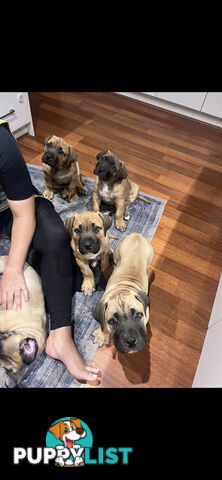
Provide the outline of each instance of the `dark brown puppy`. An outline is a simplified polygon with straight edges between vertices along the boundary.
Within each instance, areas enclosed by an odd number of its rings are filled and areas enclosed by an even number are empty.
[[[118,157],[108,150],[97,154],[97,163],[93,173],[97,176],[94,186],[93,199],[93,211],[99,211],[101,201],[109,205],[116,205],[116,228],[122,231],[126,230],[126,225],[124,221],[130,219],[129,208],[130,204],[139,198],[148,203],[150,203],[148,200],[139,194],[139,186],[135,183],[128,179],[128,174],[124,163],[119,160]]]
[[[74,149],[70,146],[60,137],[53,135],[53,136],[45,138],[44,143],[44,153],[42,157],[44,178],[46,186],[46,190],[43,193],[44,197],[50,200],[53,198],[55,190],[60,189],[62,190],[61,196],[65,199],[67,198],[70,203],[78,199],[77,188],[82,194],[87,194],[87,190],[80,172],[77,155]]]

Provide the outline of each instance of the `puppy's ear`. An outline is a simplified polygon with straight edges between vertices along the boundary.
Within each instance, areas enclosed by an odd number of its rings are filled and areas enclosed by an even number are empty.
[[[104,234],[106,237],[106,231],[110,228],[112,224],[112,220],[110,216],[108,214],[102,213],[99,212],[98,214],[102,220],[103,221],[104,229]]]
[[[59,422],[49,428],[49,431],[58,439],[60,436],[60,427],[63,422],[64,421],[59,421]]]
[[[46,137],[43,141],[44,146],[48,143],[49,139],[53,137],[51,136],[47,136],[49,137]]]
[[[127,178],[128,174],[128,173],[125,166],[123,162],[120,162],[120,165],[115,177],[115,182],[121,181],[126,178]]]
[[[140,301],[143,304],[144,312],[146,312],[146,308],[150,305],[149,297],[145,292],[141,291],[137,291],[136,296],[135,294],[136,299]]]
[[[73,216],[69,218],[64,221],[64,226],[65,230],[69,233],[71,239],[72,237],[72,228],[74,223],[75,217],[76,216]]]
[[[69,146],[69,152],[67,160],[67,167],[69,167],[72,162],[76,162],[78,159],[78,157],[75,151],[72,147]]]
[[[92,314],[95,320],[101,324],[101,328],[103,332],[105,325],[105,311],[108,305],[109,304],[102,302],[104,301],[100,301],[94,308]]]
[[[99,152],[96,156],[97,161],[98,160],[102,157],[107,153],[107,149],[106,151]]]
[[[80,422],[80,419],[72,419],[74,418],[70,419],[70,423],[73,423],[77,429],[82,428],[82,426]]]

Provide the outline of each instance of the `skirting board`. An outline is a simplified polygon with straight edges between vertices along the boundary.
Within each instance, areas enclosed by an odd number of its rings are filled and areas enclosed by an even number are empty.
[[[158,97],[150,96],[141,92],[115,92],[115,93],[135,99],[148,104],[168,110],[187,117],[196,120],[222,128],[222,119],[214,116],[185,107],[177,104],[160,99]]]
[[[35,136],[35,134],[33,126],[31,122],[30,123],[20,128],[15,131],[12,132],[14,136],[16,139],[25,134],[28,133],[32,136]]]

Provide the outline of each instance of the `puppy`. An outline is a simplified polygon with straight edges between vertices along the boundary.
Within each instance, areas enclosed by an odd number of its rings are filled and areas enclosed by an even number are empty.
[[[93,211],[99,211],[101,201],[109,205],[116,205],[116,228],[122,231],[126,230],[126,225],[124,221],[130,219],[129,208],[130,204],[138,198],[143,200],[148,203],[150,203],[148,200],[139,194],[139,186],[135,183],[128,179],[128,174],[125,165],[113,153],[108,150],[97,154],[97,163],[93,173],[97,176],[94,186],[93,199]]]
[[[22,305],[20,310],[16,310],[15,304],[11,310],[3,310],[0,304],[0,367],[5,368],[8,375],[6,382],[7,387],[16,387],[16,378],[13,376],[25,365],[29,365],[43,349],[45,345],[47,335],[46,328],[46,318],[44,298],[40,278],[33,268],[25,262],[23,271],[25,280],[29,293],[29,299],[26,303],[22,297]],[[0,257],[0,274],[3,274],[7,261],[7,255]]]
[[[146,326],[149,319],[149,304],[148,289],[149,285],[147,270],[152,261],[153,255],[153,249],[151,244],[143,236],[138,233],[132,233],[121,240],[113,252],[114,268],[112,275],[108,281],[104,295],[98,304],[94,307],[93,317],[102,325],[93,332],[95,338],[94,343],[98,343],[100,347],[104,344],[108,345],[111,337],[117,350],[122,353],[130,353],[140,351],[145,347],[146,339]]]
[[[100,261],[101,271],[106,279],[109,274],[109,255],[112,251],[109,242],[109,237],[107,230],[111,227],[112,221],[108,215],[101,213],[96,213],[92,211],[85,211],[85,212],[77,214],[68,219],[63,223],[70,236],[71,240],[70,244],[73,250],[74,256],[83,276],[83,282],[81,288],[84,295],[91,295],[95,289],[94,275],[89,265],[95,266],[99,259]]]
[[[43,173],[46,186],[46,189],[43,193],[44,197],[50,200],[53,198],[55,190],[60,189],[62,190],[61,196],[65,199],[67,198],[70,203],[78,199],[77,188],[82,194],[87,194],[87,190],[80,172],[77,155],[73,148],[66,143],[62,138],[53,135],[53,136],[45,138],[44,143],[44,153],[42,157]]]

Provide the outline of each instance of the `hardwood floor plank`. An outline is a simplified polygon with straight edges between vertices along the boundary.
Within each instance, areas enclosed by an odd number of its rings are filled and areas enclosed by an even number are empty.
[[[214,279],[214,280],[219,281],[220,276],[221,272],[221,268],[215,264],[213,264],[209,261],[196,256],[190,251],[186,252],[184,249],[178,248],[174,243],[173,245],[169,242],[169,238],[166,238],[164,231],[161,236],[161,231],[159,230],[157,240],[155,237],[152,241],[154,248],[155,252],[165,256],[169,259],[177,261],[180,264],[184,266],[189,266],[192,276],[192,270],[193,270]],[[155,265],[155,258],[154,263]]]

